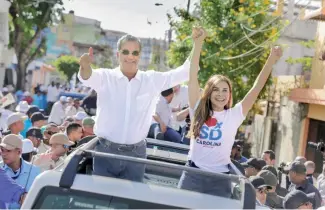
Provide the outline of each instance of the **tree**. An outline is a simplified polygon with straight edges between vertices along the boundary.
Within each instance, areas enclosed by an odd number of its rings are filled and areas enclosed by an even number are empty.
[[[264,64],[268,55],[270,43],[276,40],[279,35],[279,29],[283,24],[279,22],[279,18],[267,13],[271,3],[267,0],[201,0],[199,5],[197,5],[200,16],[196,17],[192,16],[184,9],[173,9],[180,20],[174,20],[168,15],[171,26],[175,29],[176,35],[176,40],[172,43],[168,52],[168,57],[169,65],[174,66],[181,65],[188,56],[192,47],[192,41],[190,37],[192,27],[196,24],[200,24],[207,30],[208,36],[205,41],[201,54],[200,69],[199,78],[201,85],[205,84],[211,75],[220,74],[228,76],[233,81],[233,92],[234,104],[242,99],[251,87]],[[271,84],[270,79],[268,84]]]
[[[67,77],[68,81],[70,81],[71,80],[73,75],[78,72],[79,68],[79,59],[73,56],[62,56],[60,57],[54,61],[54,65],[56,69]]]
[[[26,82],[26,78],[25,80],[27,66],[35,59],[43,56],[46,52],[46,37],[41,35],[42,30],[56,22],[62,19],[63,5],[62,0],[50,0],[46,1],[28,0],[11,0],[11,5],[9,9],[10,19],[10,23],[9,27],[10,33],[10,42],[9,46],[14,48],[17,58],[18,63],[17,80],[17,89],[23,89]]]

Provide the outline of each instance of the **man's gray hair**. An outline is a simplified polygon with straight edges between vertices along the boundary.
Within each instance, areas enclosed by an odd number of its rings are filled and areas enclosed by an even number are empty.
[[[122,46],[125,42],[137,42],[139,45],[140,53],[141,51],[141,43],[140,39],[136,37],[129,34],[127,34],[123,36],[118,40],[117,45],[117,49],[120,50],[121,50]]]

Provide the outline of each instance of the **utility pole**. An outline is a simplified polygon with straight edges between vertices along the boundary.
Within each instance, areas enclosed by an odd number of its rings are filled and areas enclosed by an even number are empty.
[[[191,0],[188,0],[187,7],[187,13],[191,12],[190,11],[190,8]]]

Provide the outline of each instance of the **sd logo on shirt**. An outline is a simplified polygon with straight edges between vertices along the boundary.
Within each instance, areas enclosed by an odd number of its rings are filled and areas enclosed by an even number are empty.
[[[222,122],[219,123],[216,118],[209,118],[201,128],[200,131],[200,135],[198,140],[197,138],[197,143],[205,145],[214,146],[220,146],[220,142],[210,142],[213,141],[219,141],[222,137],[222,133],[221,128],[223,124]]]

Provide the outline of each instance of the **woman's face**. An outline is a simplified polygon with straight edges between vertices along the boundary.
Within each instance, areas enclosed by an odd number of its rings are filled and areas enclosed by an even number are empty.
[[[219,81],[213,88],[213,90],[210,97],[211,104],[214,111],[221,111],[225,109],[223,108],[227,105],[230,98],[230,89],[228,83],[224,81]]]

